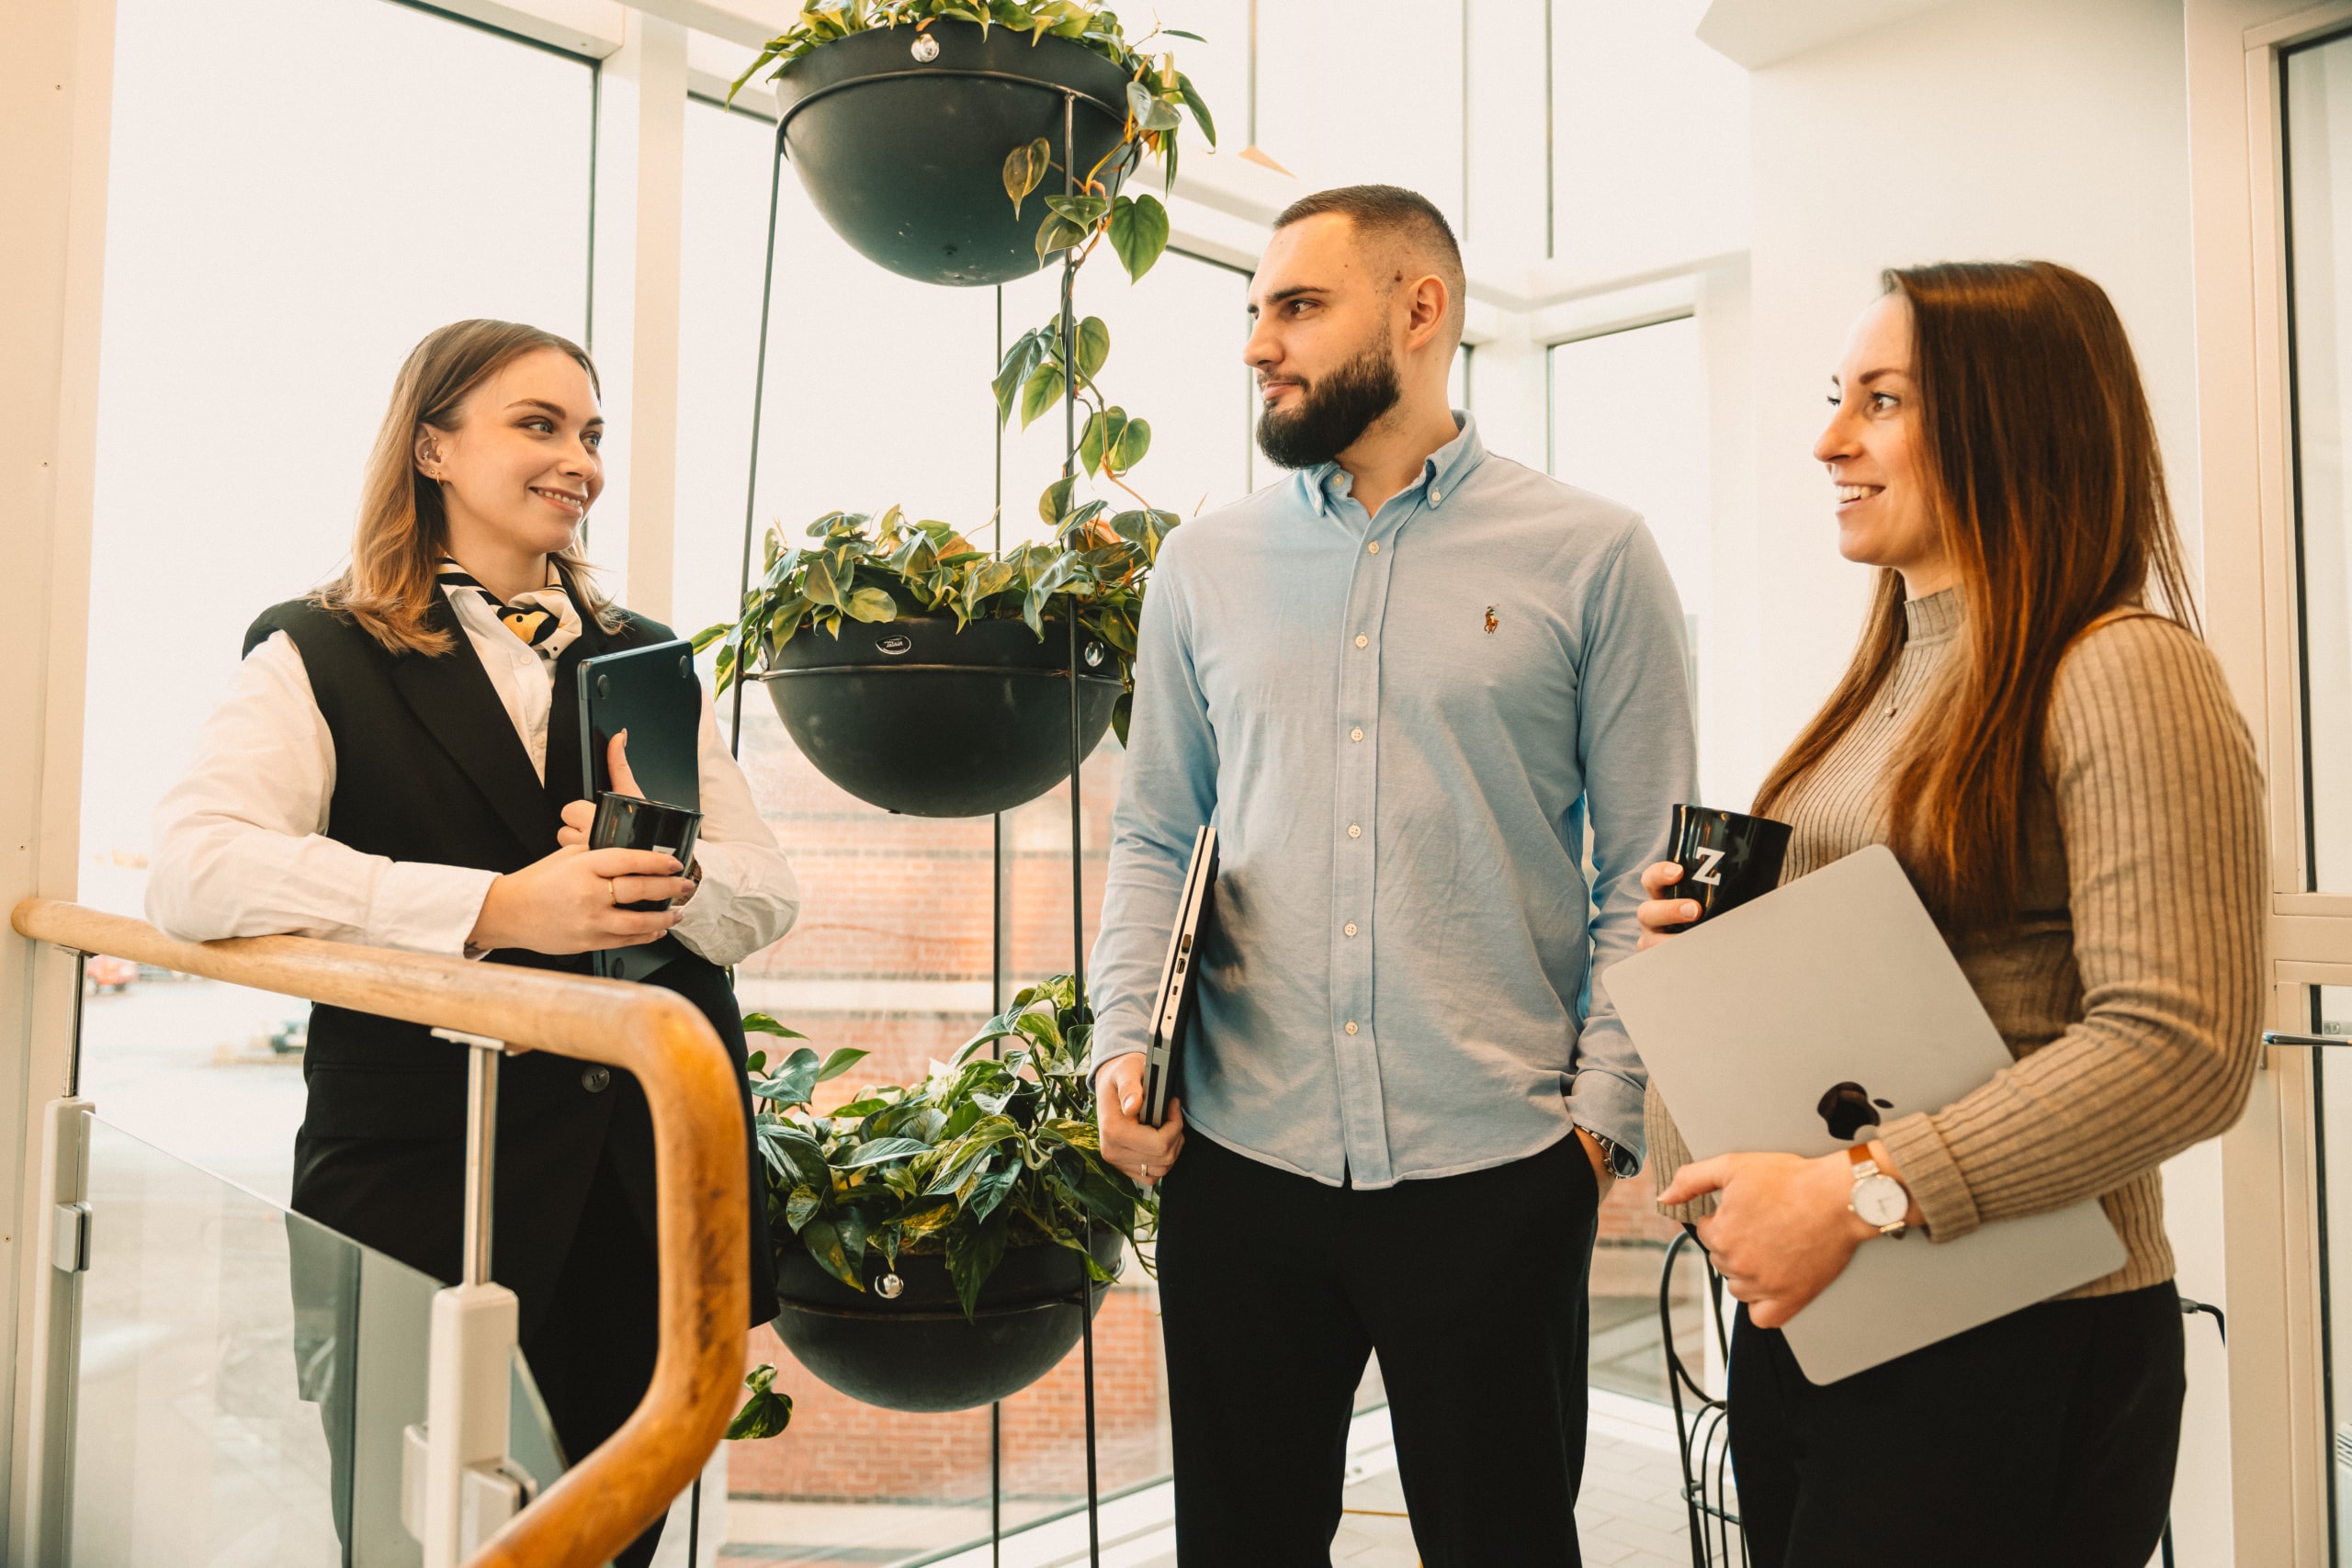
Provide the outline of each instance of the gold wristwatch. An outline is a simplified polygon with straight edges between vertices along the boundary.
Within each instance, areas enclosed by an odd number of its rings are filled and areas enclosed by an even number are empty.
[[[1853,1180],[1849,1209],[1884,1236],[1898,1239],[1907,1233],[1906,1217],[1911,1201],[1909,1192],[1898,1180],[1880,1170],[1867,1145],[1856,1144],[1848,1150]]]

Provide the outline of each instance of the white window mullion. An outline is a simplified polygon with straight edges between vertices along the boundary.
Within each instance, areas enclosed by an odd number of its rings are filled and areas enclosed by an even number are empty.
[[[590,348],[601,372],[607,424],[606,488],[590,525],[591,553],[607,571],[605,585],[623,604],[662,621],[672,615],[677,448],[679,304],[687,34],[678,24],[632,10],[627,15],[625,42],[600,65]]]

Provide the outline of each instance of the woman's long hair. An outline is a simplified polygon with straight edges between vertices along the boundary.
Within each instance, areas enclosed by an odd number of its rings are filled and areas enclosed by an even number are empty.
[[[403,364],[365,470],[359,514],[346,570],[310,596],[322,607],[350,617],[390,651],[440,655],[454,646],[450,634],[431,627],[427,619],[440,594],[436,568],[447,550],[447,521],[440,485],[416,468],[415,446],[420,429],[454,430],[466,400],[492,376],[525,355],[551,348],[575,360],[601,392],[594,365],[584,350],[560,335],[521,323],[477,318],[452,323],[426,335]],[[619,614],[595,588],[576,538],[558,555],[578,608],[610,632],[620,625]]]
[[[1955,657],[1894,757],[1887,787],[1892,844],[1948,934],[1978,932],[2013,917],[2021,876],[2023,800],[2042,756],[2046,715],[2059,666],[2071,644],[2107,612],[2146,604],[2152,585],[2169,618],[2198,630],[2150,410],[2124,328],[2105,291],[2077,272],[2048,262],[1952,264],[1888,270],[1881,281],[1910,305],[1919,413],[1919,468],[1966,614]],[[1765,779],[1754,809],[1767,816],[1871,707],[1894,669],[1905,639],[1905,587],[1896,571],[1883,569],[1858,649],[1832,695]]]

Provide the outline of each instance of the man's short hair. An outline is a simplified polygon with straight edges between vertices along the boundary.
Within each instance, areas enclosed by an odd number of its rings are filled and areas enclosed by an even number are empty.
[[[1361,234],[1379,237],[1433,261],[1450,293],[1450,324],[1458,342],[1465,312],[1466,278],[1458,243],[1443,213],[1425,197],[1404,187],[1377,184],[1335,187],[1306,196],[1289,205],[1273,222],[1277,231],[1306,219],[1326,214],[1339,214],[1349,219]]]

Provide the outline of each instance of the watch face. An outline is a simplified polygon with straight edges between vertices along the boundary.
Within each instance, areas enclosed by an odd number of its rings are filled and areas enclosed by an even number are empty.
[[[1894,1179],[1882,1174],[1867,1177],[1854,1185],[1850,1204],[1858,1215],[1872,1226],[1883,1227],[1902,1222],[1908,1211],[1909,1200],[1906,1190]]]

